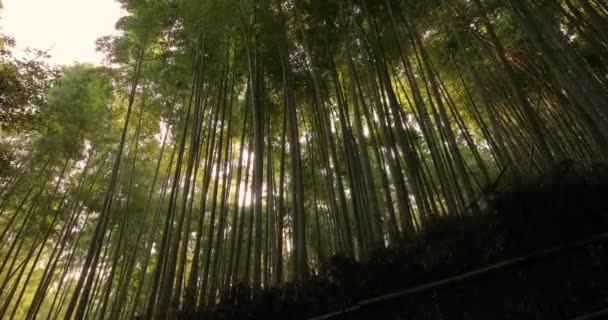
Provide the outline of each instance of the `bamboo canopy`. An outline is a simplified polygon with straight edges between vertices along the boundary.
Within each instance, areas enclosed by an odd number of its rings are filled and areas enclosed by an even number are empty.
[[[604,0],[424,0],[119,0],[128,14],[116,23],[122,34],[100,38],[97,43],[112,67],[75,66],[59,72],[35,105],[40,122],[36,129],[10,128],[20,123],[1,111],[2,141],[18,151],[0,171],[0,318],[97,319],[172,319],[182,312],[200,312],[216,304],[239,285],[251,286],[253,296],[265,288],[288,282],[299,283],[323,271],[324,262],[336,254],[364,261],[375,248],[392,246],[416,237],[431,222],[443,216],[482,215],[496,183],[543,175],[569,163],[588,167],[608,159],[608,6]]]

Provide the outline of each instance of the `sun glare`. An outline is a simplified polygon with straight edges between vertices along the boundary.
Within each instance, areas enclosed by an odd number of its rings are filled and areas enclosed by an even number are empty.
[[[69,65],[75,62],[84,63],[101,64],[104,55],[95,51],[95,41],[98,37],[117,33],[114,27],[115,22],[125,14],[118,3],[112,0],[2,0],[4,8],[0,13],[0,21],[1,33],[15,38],[18,44],[13,53],[18,57],[28,57],[24,51],[26,47],[47,51],[52,56],[49,60],[50,63],[60,65]]]

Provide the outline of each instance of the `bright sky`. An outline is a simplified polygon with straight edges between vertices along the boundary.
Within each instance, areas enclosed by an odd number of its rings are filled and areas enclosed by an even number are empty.
[[[118,33],[114,28],[116,22],[124,13],[119,4],[113,0],[1,0],[4,8],[0,13],[0,26],[4,34],[14,37],[17,42],[17,47],[13,54],[23,56],[22,50],[27,46],[45,51],[55,45],[49,53],[52,57],[49,62],[56,64],[71,64],[75,62],[100,64],[103,58],[102,54],[95,52],[95,41],[98,37]]]

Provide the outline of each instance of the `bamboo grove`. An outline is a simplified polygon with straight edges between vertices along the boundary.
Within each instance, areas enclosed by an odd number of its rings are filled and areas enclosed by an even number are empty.
[[[548,172],[566,160],[589,166],[608,158],[608,3],[604,0],[331,0],[120,0],[129,14],[117,23],[122,35],[98,39],[98,48],[106,53],[111,68],[78,66],[66,69],[50,89],[39,113],[44,116],[44,131],[3,131],[3,139],[20,148],[3,173],[0,188],[0,318],[174,319],[180,311],[195,312],[213,306],[238,286],[252,286],[252,293],[287,282],[300,282],[323,269],[324,261],[336,254],[364,260],[374,248],[393,245],[413,237],[439,216],[483,214],[486,192],[501,174],[515,180]]]

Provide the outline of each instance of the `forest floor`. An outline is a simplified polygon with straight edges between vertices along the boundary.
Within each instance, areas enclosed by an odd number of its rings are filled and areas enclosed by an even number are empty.
[[[566,168],[544,178],[495,190],[482,216],[459,216],[439,217],[414,239],[404,241],[402,245],[377,250],[361,263],[339,256],[333,257],[320,273],[298,286],[286,284],[281,287],[264,289],[254,300],[248,298],[250,290],[240,285],[218,305],[200,314],[180,316],[184,319],[311,319],[446,319],[572,319],[608,308],[608,170],[602,165],[582,172]],[[608,319],[605,314],[581,319]]]

